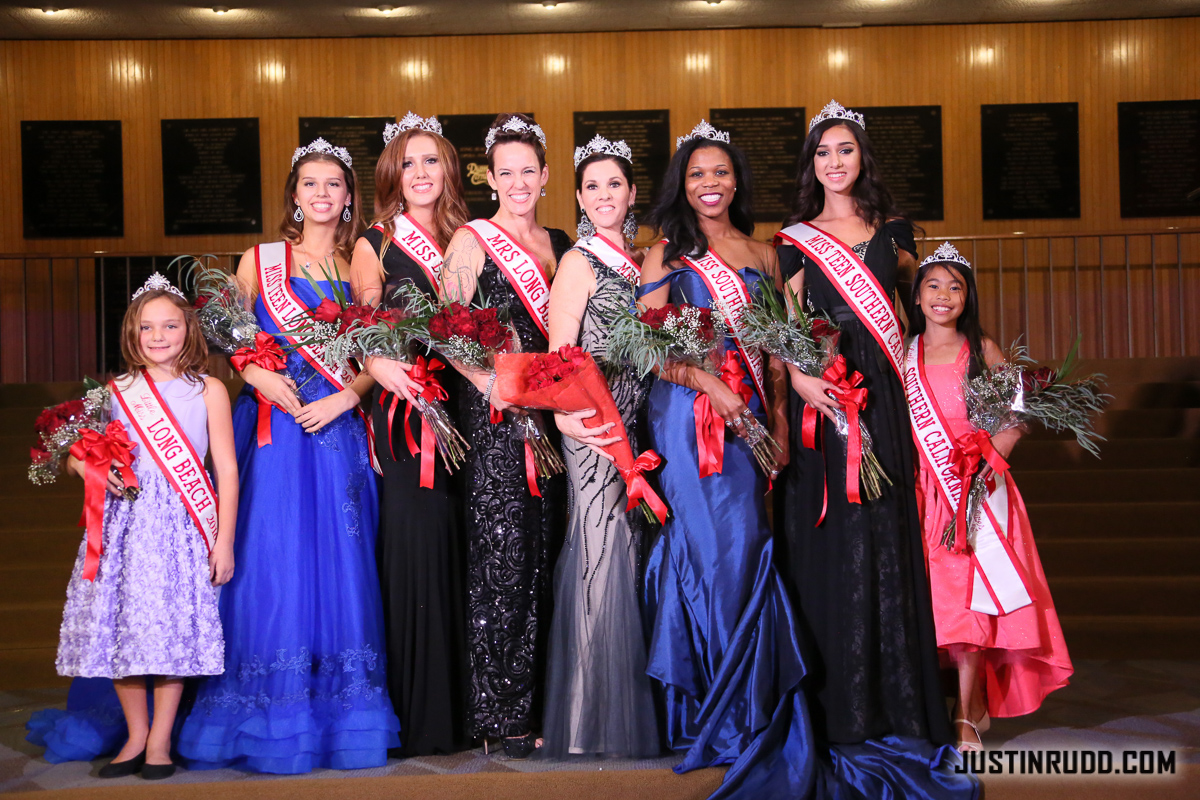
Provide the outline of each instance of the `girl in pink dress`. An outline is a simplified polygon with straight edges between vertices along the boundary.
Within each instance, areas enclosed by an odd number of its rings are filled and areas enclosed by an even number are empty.
[[[938,647],[943,659],[955,665],[960,682],[954,716],[960,750],[981,750],[980,733],[986,731],[991,717],[1011,717],[1033,713],[1049,693],[1067,684],[1073,669],[1032,535],[1025,506],[1009,474],[1005,478],[1009,499],[1007,527],[1008,557],[1032,602],[998,615],[972,610],[973,573],[971,552],[955,553],[942,546],[942,535],[957,510],[949,504],[924,447],[921,451],[918,485]],[[919,380],[957,449],[975,429],[969,421],[962,388],[963,377],[974,376],[1004,359],[997,345],[982,334],[974,275],[969,263],[947,242],[920,264],[910,300],[909,382]],[[1023,431],[1011,428],[992,437],[991,444],[1002,458],[1007,458]]]

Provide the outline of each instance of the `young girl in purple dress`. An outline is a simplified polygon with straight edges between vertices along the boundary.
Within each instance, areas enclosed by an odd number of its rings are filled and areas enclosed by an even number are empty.
[[[195,314],[179,291],[156,273],[134,297],[123,321],[121,346],[127,372],[112,382],[112,416],[134,445],[132,469],[141,493],[134,500],[124,498],[122,478],[109,473],[106,486],[100,554],[83,541],[68,588],[56,664],[60,676],[112,678],[128,728],[128,740],[112,762],[98,772],[103,779],[141,773],[145,779],[167,778],[176,771],[171,759],[171,735],[185,677],[220,674],[224,668],[224,644],[215,588],[228,581],[234,571],[233,540],[237,510],[238,482],[229,396],[221,382],[201,373],[207,362],[207,349]],[[72,455],[66,468],[86,479],[87,464]],[[153,724],[148,713],[146,676],[153,676]],[[204,469],[205,453],[211,453],[215,488]]]

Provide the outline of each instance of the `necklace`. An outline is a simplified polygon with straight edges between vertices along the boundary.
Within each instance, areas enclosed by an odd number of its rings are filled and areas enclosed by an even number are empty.
[[[313,259],[303,244],[293,246],[293,251],[302,250],[304,255],[308,259],[304,263],[299,265],[301,269],[309,266],[313,263]],[[334,255],[336,251],[336,247],[321,257],[320,261],[323,265],[329,257]]]

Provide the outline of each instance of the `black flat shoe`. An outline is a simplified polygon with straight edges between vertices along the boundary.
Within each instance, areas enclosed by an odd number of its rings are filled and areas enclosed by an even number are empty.
[[[505,753],[509,758],[517,760],[524,759],[531,755],[537,749],[537,741],[535,733],[531,732],[523,736],[503,738],[502,742]]]
[[[113,761],[98,770],[98,777],[104,779],[124,777],[136,774],[143,769],[146,755],[145,749],[140,754],[131,759],[119,762]]]
[[[161,780],[172,777],[175,773],[177,768],[175,764],[146,764],[142,767],[141,776],[144,780]]]

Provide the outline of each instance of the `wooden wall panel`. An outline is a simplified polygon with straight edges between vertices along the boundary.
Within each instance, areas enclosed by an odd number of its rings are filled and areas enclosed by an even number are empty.
[[[169,253],[243,249],[258,236],[163,236],[159,120],[165,118],[255,116],[261,121],[265,239],[271,236],[300,116],[470,113],[532,109],[547,131],[552,176],[543,210],[544,223],[569,228],[573,219],[570,183],[573,110],[670,108],[673,136],[684,133],[712,107],[804,105],[812,113],[832,96],[849,106],[938,104],[943,107],[946,220],[925,225],[931,235],[1066,231],[1145,230],[1196,226],[1198,217],[1122,220],[1119,215],[1116,108],[1120,101],[1200,99],[1200,18],[1183,19],[886,28],[742,30],[368,39],[0,42],[0,173],[20,200],[19,120],[118,119],[123,122],[127,235],[121,239],[23,240],[20,211],[0,215],[0,252],[90,252],[96,250]],[[983,221],[980,206],[980,103],[1079,102],[1082,212],[1080,220]]]

